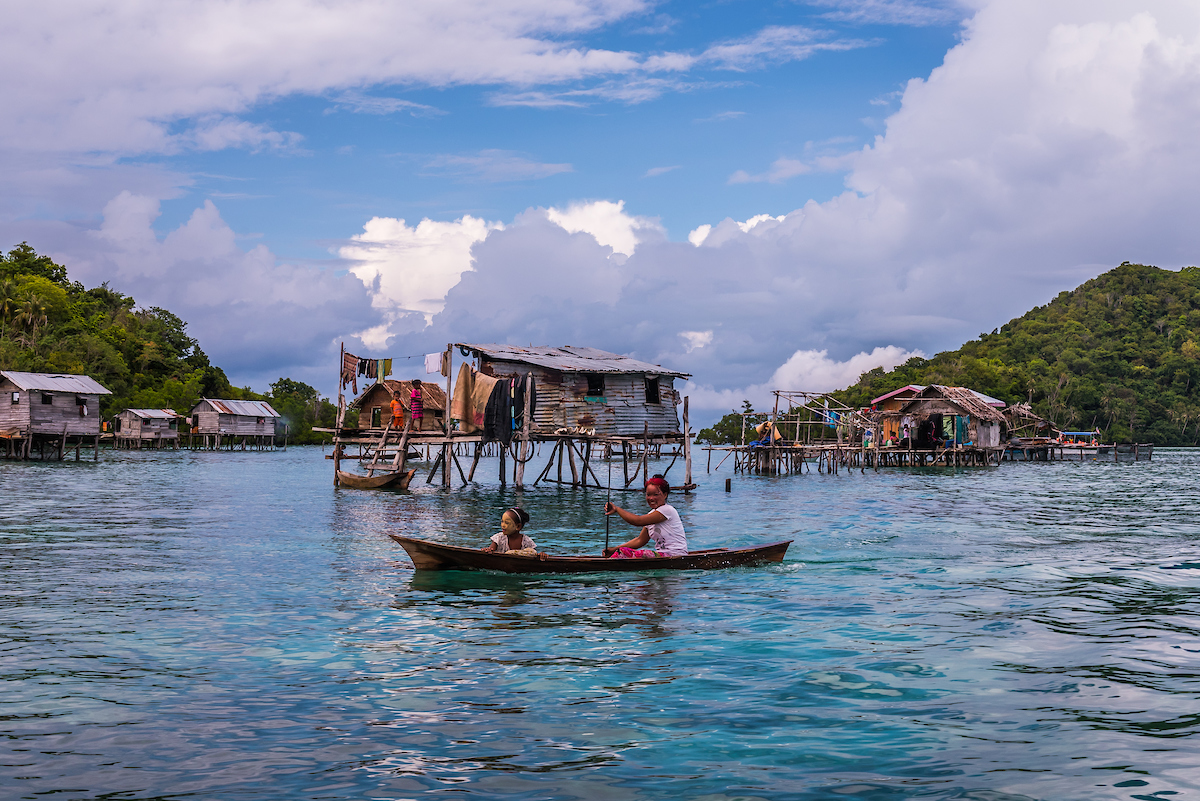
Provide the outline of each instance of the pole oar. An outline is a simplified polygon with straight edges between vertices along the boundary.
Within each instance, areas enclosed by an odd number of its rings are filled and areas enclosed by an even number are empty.
[[[605,512],[606,528],[605,551],[607,552],[609,545],[609,533],[611,520],[611,516],[607,513],[608,511],[607,507],[611,500],[611,485],[612,463],[612,455],[610,449],[608,457],[608,497]]]

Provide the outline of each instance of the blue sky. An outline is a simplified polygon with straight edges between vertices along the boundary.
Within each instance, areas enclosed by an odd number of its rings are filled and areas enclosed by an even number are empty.
[[[284,375],[332,392],[339,342],[364,357],[420,354],[456,341],[591,345],[671,366],[695,375],[687,390],[698,416],[713,416],[776,389],[824,390],[847,385],[863,370],[954,347],[1128,259],[1175,269],[1198,261],[1193,191],[1200,175],[1200,5],[1180,0],[833,0],[691,3],[644,0],[449,0],[390,4],[369,0],[184,0],[166,5],[117,0],[70,4],[16,3],[0,36],[0,238],[10,246],[24,240],[64,263],[75,280],[111,286],[176,313],[235,382],[260,389]]]

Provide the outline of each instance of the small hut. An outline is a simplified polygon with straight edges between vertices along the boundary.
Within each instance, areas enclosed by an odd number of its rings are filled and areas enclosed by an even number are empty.
[[[384,380],[369,387],[347,407],[359,410],[359,422],[358,427],[360,431],[381,432],[391,421],[390,405],[393,392],[399,392],[406,415],[410,413],[410,401],[413,389],[412,381]],[[419,426],[414,425],[413,431],[445,432],[446,393],[435,383],[422,381],[423,416]]]
[[[273,446],[276,432],[276,423],[282,418],[267,402],[204,398],[192,408],[190,415],[191,421],[191,434],[203,436],[205,447],[221,447],[223,442],[231,446],[239,439],[243,447],[249,443],[261,447],[269,444]]]
[[[178,422],[181,416],[172,409],[137,409],[129,408],[121,411],[116,417],[114,440],[115,446],[119,448],[137,448],[149,447],[158,448],[167,447],[178,448],[179,442]]]
[[[885,425],[889,422],[903,429],[908,428],[915,448],[934,447],[938,442],[947,446],[968,444],[980,448],[995,448],[1000,446],[1001,428],[1006,420],[995,404],[1003,406],[1003,402],[966,388],[930,385],[915,394],[897,411],[884,414]]]
[[[39,437],[43,440],[39,447],[43,449],[48,442],[56,443],[58,458],[62,457],[69,439],[81,444],[85,438],[91,438],[98,451],[100,428],[99,401],[101,395],[110,395],[110,391],[88,376],[78,375],[0,371],[0,428],[9,444],[8,450],[15,456],[18,445],[22,449],[21,458],[29,458],[31,444]]]
[[[682,397],[673,385],[676,378],[690,378],[688,374],[624,356],[587,347],[519,347],[501,344],[460,344],[460,353],[478,357],[478,372],[495,377],[509,377],[533,373],[538,401],[533,417],[535,433],[553,433],[560,430],[594,432],[598,436],[642,436],[647,428],[651,436],[681,436],[677,407]]]

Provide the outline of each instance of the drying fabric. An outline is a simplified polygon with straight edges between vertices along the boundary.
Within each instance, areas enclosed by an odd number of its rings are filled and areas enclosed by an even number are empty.
[[[510,384],[509,379],[496,380],[485,406],[483,441],[498,441],[507,446],[512,440]]]
[[[427,354],[425,357],[425,368],[427,374],[440,373],[442,364],[442,353],[437,353]]]
[[[536,383],[529,372],[514,376],[511,380],[512,384],[510,389],[511,401],[511,418],[513,431],[520,431],[524,426],[524,413],[526,389],[528,385],[530,392],[530,406],[531,418],[536,411]]]
[[[498,380],[497,379],[474,370],[468,364],[463,364],[459,373],[452,403],[453,411],[452,416],[460,421],[460,430],[467,434],[485,430],[487,406]]]
[[[341,384],[343,388],[349,384],[353,384],[353,393],[357,396],[357,377],[360,360],[356,356],[344,352],[341,376]]]
[[[386,378],[387,376],[392,374],[393,359],[383,359],[383,369],[381,377]]]

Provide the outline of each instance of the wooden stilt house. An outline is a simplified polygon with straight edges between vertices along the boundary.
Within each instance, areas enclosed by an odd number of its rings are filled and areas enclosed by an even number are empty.
[[[682,397],[674,385],[675,380],[690,378],[689,374],[598,349],[574,346],[550,347],[522,347],[500,344],[474,344],[458,343],[460,353],[478,358],[478,371],[489,376],[501,378],[533,373],[538,401],[534,416],[534,433],[552,434],[557,431],[592,432],[597,436],[642,436],[647,430],[651,436],[680,436],[681,425],[677,409]]]
[[[9,455],[29,458],[30,447],[37,438],[42,438],[41,450],[49,443],[57,446],[57,458],[61,459],[69,440],[78,443],[89,440],[97,446],[100,433],[99,403],[101,395],[110,395],[110,391],[88,376],[76,375],[0,371],[0,430],[7,441]]]
[[[410,413],[410,407],[413,385],[411,381],[393,380],[388,379],[374,384],[348,405],[348,409],[357,409],[359,413],[359,431],[379,432],[391,422],[391,407],[392,393],[398,390],[406,416]],[[414,432],[428,431],[445,432],[446,394],[436,383],[422,381],[423,416],[419,426],[414,426]],[[397,430],[403,427],[393,423],[392,429]]]
[[[114,444],[119,448],[179,448],[179,421],[181,416],[172,409],[136,409],[130,408],[122,410],[115,418]]]
[[[915,448],[938,447],[968,444],[978,448],[998,448],[1001,442],[1001,429],[1006,421],[999,408],[1005,406],[1003,402],[966,388],[932,385],[921,389],[896,411],[884,413],[884,419],[909,431]]]
[[[191,434],[204,437],[204,442],[218,448],[240,442],[244,448],[247,443],[259,446],[273,445],[276,434],[276,425],[282,418],[266,401],[251,401],[204,398],[190,411]]]

